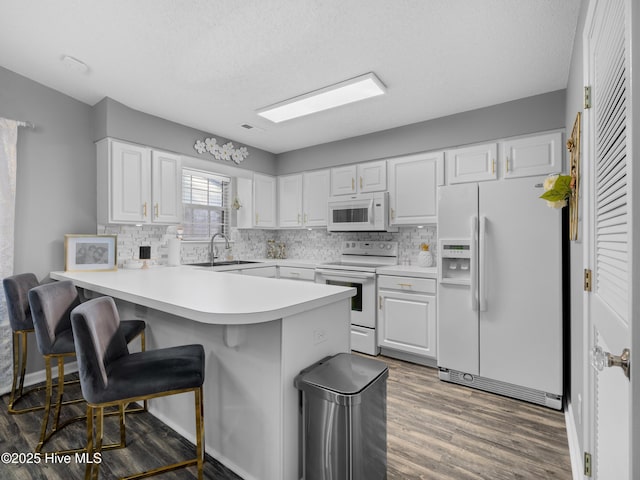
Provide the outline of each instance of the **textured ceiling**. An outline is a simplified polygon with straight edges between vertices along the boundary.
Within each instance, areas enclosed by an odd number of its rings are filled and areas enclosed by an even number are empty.
[[[0,65],[91,105],[107,96],[129,107],[275,153],[378,131],[565,88],[581,0],[110,0],[0,0]],[[255,115],[256,109],[372,71],[388,88],[387,95],[276,125]],[[86,74],[69,69],[61,61],[63,55],[75,56],[90,66]],[[239,126],[245,122],[260,128],[248,131]]]

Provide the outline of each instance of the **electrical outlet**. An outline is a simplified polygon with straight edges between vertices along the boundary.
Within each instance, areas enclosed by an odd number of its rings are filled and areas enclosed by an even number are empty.
[[[320,344],[321,343],[327,340],[327,334],[326,330],[314,330],[313,335],[313,339],[314,345]]]

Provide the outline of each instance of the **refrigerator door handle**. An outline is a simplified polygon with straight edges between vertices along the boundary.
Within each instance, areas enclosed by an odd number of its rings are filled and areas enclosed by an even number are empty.
[[[472,245],[470,255],[470,292],[472,311],[478,311],[478,281],[476,264],[477,266],[478,240],[478,216],[472,216],[470,225],[471,235],[470,234]]]
[[[481,215],[479,225],[479,290],[479,307],[480,311],[486,311],[487,308],[486,303],[486,280],[485,276],[486,266],[486,217]]]

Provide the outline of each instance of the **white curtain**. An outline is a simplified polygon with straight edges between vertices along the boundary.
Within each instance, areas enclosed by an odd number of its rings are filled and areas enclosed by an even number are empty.
[[[17,140],[17,130],[20,123],[16,121],[0,118],[0,278],[4,278],[13,274],[14,253],[14,234],[17,154],[16,150]],[[0,287],[0,394],[4,394],[10,390],[12,375],[12,337],[9,322],[4,289]]]

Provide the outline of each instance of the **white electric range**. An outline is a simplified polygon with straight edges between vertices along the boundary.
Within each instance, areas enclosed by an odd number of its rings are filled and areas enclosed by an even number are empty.
[[[351,350],[371,355],[377,355],[379,350],[376,333],[377,315],[376,288],[376,269],[383,266],[396,265],[398,261],[398,243],[386,241],[347,241],[343,243],[340,261],[323,264],[316,268],[316,282],[334,285],[346,286],[356,288],[357,293],[351,300]]]

